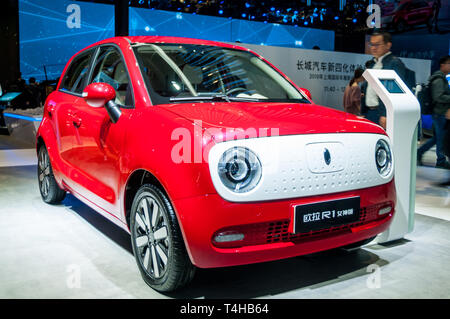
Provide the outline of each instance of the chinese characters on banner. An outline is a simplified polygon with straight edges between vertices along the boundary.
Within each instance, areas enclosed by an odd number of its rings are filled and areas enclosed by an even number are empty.
[[[239,46],[244,46],[259,54],[268,60],[291,79],[295,83],[300,87],[308,89],[310,91],[313,100],[316,104],[326,106],[340,110],[343,110],[342,100],[345,88],[354,74],[355,69],[359,67],[364,69],[365,63],[373,57],[367,54],[363,54],[318,50],[314,50],[257,45],[245,44],[240,43]],[[425,83],[430,75],[431,65],[431,60],[405,58],[401,58],[407,67],[416,72],[416,83]]]
[[[351,64],[336,62],[313,61],[304,59],[299,59],[297,62],[297,71],[305,71],[309,72],[309,80],[314,80],[345,81],[343,82],[348,83],[353,76],[354,72],[357,68],[363,68],[363,66],[359,64]],[[324,92],[345,92],[345,85],[338,86],[334,85],[325,85],[324,88]]]

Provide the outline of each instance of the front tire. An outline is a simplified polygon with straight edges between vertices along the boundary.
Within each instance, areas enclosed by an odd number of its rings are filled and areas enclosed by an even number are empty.
[[[42,145],[39,150],[38,155],[38,164],[37,171],[39,184],[39,188],[41,196],[44,202],[51,204],[56,204],[61,202],[65,198],[66,192],[59,187],[54,177],[47,149],[46,149],[45,145]]]
[[[134,198],[131,210],[130,221],[130,228],[133,251],[141,274],[145,282],[154,289],[161,292],[169,292],[180,288],[191,281],[195,272],[195,268],[192,264],[187,253],[175,213],[170,202],[164,193],[158,188],[150,184],[146,184],[140,187]]]

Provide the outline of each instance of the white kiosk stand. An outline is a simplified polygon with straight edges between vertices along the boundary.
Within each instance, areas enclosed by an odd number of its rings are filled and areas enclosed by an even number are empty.
[[[395,180],[397,197],[396,210],[393,220],[389,229],[377,237],[377,243],[384,243],[403,238],[404,235],[412,231],[414,226],[415,200],[416,171],[417,151],[417,125],[420,118],[420,104],[414,95],[401,79],[395,71],[389,70],[367,69],[363,74],[363,76],[373,88],[386,107],[386,131],[391,140],[394,159]]]

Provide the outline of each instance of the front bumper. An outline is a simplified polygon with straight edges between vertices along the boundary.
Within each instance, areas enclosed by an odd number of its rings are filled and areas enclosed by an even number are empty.
[[[369,188],[333,194],[274,201],[246,203],[235,203],[226,201],[216,194],[212,194],[177,200],[173,203],[176,210],[187,249],[192,262],[196,266],[200,268],[207,268],[224,267],[270,261],[308,254],[343,246],[375,236],[388,228],[394,214],[395,202],[395,189],[394,180],[386,184]],[[360,196],[361,213],[358,221],[348,225],[302,234],[290,234],[294,206],[309,203],[345,198]],[[213,243],[213,237],[218,231],[237,230],[242,231],[245,235],[244,244],[239,247],[223,248],[217,244]],[[379,216],[378,209],[391,205],[392,210],[386,214]]]

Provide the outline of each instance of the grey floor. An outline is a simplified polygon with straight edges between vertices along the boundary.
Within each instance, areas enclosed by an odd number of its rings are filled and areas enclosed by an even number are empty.
[[[198,270],[191,286],[173,294],[160,294],[148,287],[140,277],[132,252],[129,235],[70,195],[59,205],[53,206],[42,203],[37,185],[35,163],[22,166],[0,166],[0,298],[370,298],[450,298],[450,189],[440,184],[450,177],[448,172],[430,167],[419,167],[417,175],[415,230],[403,239],[390,245],[370,244],[359,250],[348,252],[339,249],[280,261],[221,269]]]

